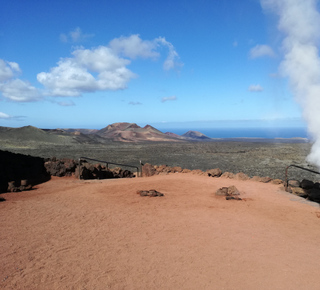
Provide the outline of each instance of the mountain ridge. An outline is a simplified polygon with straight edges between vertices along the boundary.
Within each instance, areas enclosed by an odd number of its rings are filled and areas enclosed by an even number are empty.
[[[73,144],[77,143],[84,144],[97,144],[116,141],[123,142],[176,142],[204,140],[209,140],[210,138],[199,132],[193,131],[189,131],[182,136],[168,132],[164,133],[152,126],[148,124],[143,127],[141,127],[135,123],[121,122],[116,122],[108,125],[100,130],[94,129],[78,129],[68,128],[46,129],[42,129],[32,126],[25,126],[16,128],[6,127],[0,127],[0,139],[3,140],[18,142],[37,142],[45,144],[49,143],[56,144]]]

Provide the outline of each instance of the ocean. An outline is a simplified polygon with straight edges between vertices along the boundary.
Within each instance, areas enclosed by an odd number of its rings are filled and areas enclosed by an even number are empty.
[[[268,139],[281,138],[309,138],[309,136],[306,128],[295,128],[289,127],[291,128],[214,128],[180,129],[182,128],[159,129],[163,132],[169,132],[181,135],[185,133],[189,130],[198,131],[211,138],[264,138]]]

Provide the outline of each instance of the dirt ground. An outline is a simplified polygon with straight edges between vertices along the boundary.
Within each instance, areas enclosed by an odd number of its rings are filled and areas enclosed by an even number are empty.
[[[221,178],[215,178],[188,174],[177,173],[168,175],[129,179],[83,181],[72,177],[56,178],[37,186],[34,191],[2,194],[6,201],[0,203],[0,288],[7,289],[319,289],[320,233],[320,210],[318,204],[311,203],[282,191],[278,185]],[[234,185],[240,190],[242,200],[229,200],[213,195],[219,187]],[[152,189],[165,193],[163,197],[141,197],[135,191]]]

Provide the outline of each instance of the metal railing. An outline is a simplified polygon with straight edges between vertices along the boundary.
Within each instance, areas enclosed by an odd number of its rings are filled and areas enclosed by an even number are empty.
[[[296,167],[296,168],[311,172],[315,174],[320,174],[320,172],[319,172],[309,169],[296,165],[290,164],[292,165],[287,166],[285,172],[285,191],[288,191],[288,169],[291,167]]]
[[[79,160],[79,166],[80,168],[81,160],[88,160],[97,162],[106,164],[106,168],[109,169],[109,164],[118,166],[134,168],[137,170],[137,177],[140,177],[141,175],[141,173],[138,166],[123,164],[117,163],[106,161],[99,160],[91,158],[85,157],[80,157]],[[80,170],[79,171],[79,179],[81,179]]]

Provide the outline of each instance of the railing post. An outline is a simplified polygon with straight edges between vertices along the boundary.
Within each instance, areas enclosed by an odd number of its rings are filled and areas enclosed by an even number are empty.
[[[140,159],[140,177],[142,177],[142,163]]]
[[[81,179],[80,169],[81,167],[81,158],[79,158],[78,172],[79,177],[78,175],[80,181]]]

